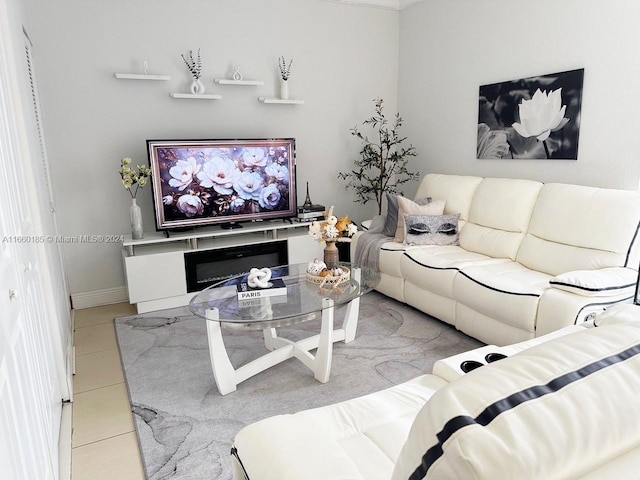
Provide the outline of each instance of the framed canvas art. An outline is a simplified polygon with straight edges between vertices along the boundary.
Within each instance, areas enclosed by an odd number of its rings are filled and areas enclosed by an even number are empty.
[[[479,86],[479,105],[477,151],[477,159],[560,159],[577,160],[584,68],[562,72]]]

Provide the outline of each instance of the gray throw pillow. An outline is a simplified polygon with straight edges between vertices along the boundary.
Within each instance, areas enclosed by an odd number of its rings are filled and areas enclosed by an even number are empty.
[[[450,215],[405,215],[405,243],[409,245],[459,245],[459,238],[458,223],[460,214],[454,214]]]
[[[387,214],[382,232],[385,236],[395,236],[398,223],[398,205],[397,196],[386,192],[387,206]],[[427,197],[425,198],[418,199],[414,202],[420,205],[426,205],[432,201],[431,197]]]

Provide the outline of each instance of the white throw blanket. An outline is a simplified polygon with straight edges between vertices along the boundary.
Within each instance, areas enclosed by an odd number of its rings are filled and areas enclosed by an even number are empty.
[[[379,251],[383,243],[391,241],[393,237],[388,236],[382,233],[385,221],[385,217],[381,215],[377,215],[372,220],[370,228],[359,237],[357,242],[354,261],[355,265],[366,266],[371,268],[377,271],[379,264]]]

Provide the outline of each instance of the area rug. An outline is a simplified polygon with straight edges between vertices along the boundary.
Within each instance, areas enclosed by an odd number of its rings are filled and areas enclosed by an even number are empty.
[[[356,339],[348,344],[335,342],[330,381],[325,384],[319,383],[301,362],[292,358],[239,384],[237,391],[221,397],[215,385],[209,357],[205,320],[192,315],[186,307],[115,319],[115,328],[146,475],[150,479],[231,479],[230,450],[234,436],[243,426],[267,417],[321,406],[349,399],[392,386],[431,371],[436,360],[478,347],[481,343],[457,331],[446,324],[376,292],[372,292],[361,298],[360,315]],[[233,365],[237,367],[265,353],[262,331],[223,330],[224,340]],[[312,320],[282,329],[282,335],[293,340],[318,333],[320,320]],[[336,311],[336,325],[340,325],[344,312],[344,306]]]

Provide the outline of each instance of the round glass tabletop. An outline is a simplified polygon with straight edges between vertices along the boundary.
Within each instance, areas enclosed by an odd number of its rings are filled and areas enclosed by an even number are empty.
[[[328,307],[345,304],[363,295],[376,287],[379,281],[379,272],[367,267],[360,267],[341,262],[340,265],[348,267],[351,273],[349,280],[335,286],[321,286],[308,281],[306,275],[307,264],[288,265],[271,268],[273,279],[281,278],[286,287],[286,293],[256,298],[238,299],[238,286],[248,280],[246,274],[233,277],[210,286],[194,296],[189,305],[190,312],[207,319],[207,310],[214,308],[218,309],[218,317],[220,322],[255,328],[264,328],[303,320],[305,316],[319,312]],[[331,302],[323,301],[330,298]]]

